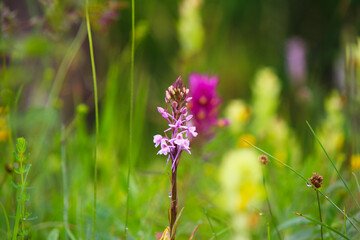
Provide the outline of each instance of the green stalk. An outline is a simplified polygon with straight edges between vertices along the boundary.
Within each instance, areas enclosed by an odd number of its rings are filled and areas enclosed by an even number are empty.
[[[212,231],[213,238],[216,239],[217,239],[217,235],[215,231],[211,221],[209,217],[206,209],[204,209],[204,212],[209,223],[210,227]]]
[[[0,204],[2,208],[4,215],[7,227],[7,239],[10,240],[11,238],[10,226],[8,218],[4,205],[3,205],[1,201]]]
[[[2,62],[2,69],[4,77],[3,80],[4,80],[3,84],[6,85],[7,83],[7,68],[6,64],[5,49],[5,43],[3,34],[2,23],[2,19],[0,16],[0,34],[1,46],[2,44],[0,51],[1,49],[2,54],[1,58]],[[4,3],[0,3],[0,12],[1,14],[4,6]]]
[[[346,223],[346,219],[344,216],[344,232],[346,235],[347,232]],[[345,206],[343,211],[345,212],[346,211],[345,208]]]
[[[276,219],[273,214],[272,211],[269,198],[268,199],[268,194],[266,186],[265,172],[263,167],[262,169],[263,171],[263,183],[266,196],[266,199],[269,210],[269,212],[272,223],[273,224],[276,231],[278,235],[278,238],[281,240],[282,238],[280,233],[277,227],[277,223],[278,224]],[[269,227],[268,231],[270,229]]]
[[[256,149],[268,156],[280,164],[284,166],[290,170],[303,180],[304,180],[307,185],[310,184],[315,188],[316,188],[315,186],[302,175],[294,169],[288,165],[284,163],[270,154],[252,144],[247,141],[243,139],[241,139],[245,142]],[[345,216],[357,231],[360,232],[360,231],[356,226],[352,219],[347,216],[332,200],[321,191],[319,189],[318,192],[326,198],[331,204],[332,205],[344,216]]]
[[[80,25],[80,26],[76,36],[69,47],[60,65],[56,75],[54,81],[52,88],[50,92],[49,97],[47,104],[48,105],[53,104],[53,103],[58,97],[60,91],[65,79],[67,73],[73,61],[83,42],[86,35],[86,28],[84,22]]]
[[[96,214],[97,192],[97,155],[98,143],[99,127],[98,106],[97,82],[96,77],[95,61],[94,59],[93,44],[91,32],[91,28],[90,24],[88,6],[88,0],[86,0],[86,17],[87,29],[89,44],[91,63],[93,78],[94,91],[95,111],[95,118],[96,132],[95,141],[94,162],[94,195],[93,216],[93,239],[95,239],[96,225]]]
[[[298,213],[294,213],[297,215],[303,217],[312,222],[322,226],[329,229],[330,230],[336,233],[345,239],[351,240],[343,234],[337,230],[326,224],[315,219],[308,216],[303,215],[303,214]]]
[[[349,188],[348,186],[339,172],[334,163],[326,151],[318,137],[310,125],[308,121],[306,121],[307,124],[312,133],[317,141],[321,147],[327,158],[331,163],[331,164],[335,170],[339,178],[340,178],[348,192],[349,192],[352,198],[356,204],[359,209],[360,207],[360,206],[358,202],[352,192]]]
[[[65,132],[64,128],[62,128],[61,145],[61,164],[62,168],[63,188],[63,219],[65,231],[65,240],[67,240],[69,235],[71,240],[75,240],[74,236],[69,228],[68,219],[68,205],[69,207],[68,192],[67,173],[66,165],[66,161],[65,136]]]
[[[320,222],[322,222],[322,218],[321,209],[319,198],[318,190],[316,189],[317,200],[319,211],[319,216]],[[322,225],[320,226],[321,230],[321,239],[323,240],[323,227]]]
[[[132,31],[131,36],[131,55],[130,76],[130,113],[129,120],[130,118],[129,125],[129,146],[128,163],[127,184],[127,195],[126,206],[125,227],[124,231],[125,237],[124,235],[125,239],[127,238],[128,222],[129,207],[130,197],[130,177],[131,171],[132,155],[133,133],[133,104],[134,106],[133,99],[133,93],[134,71],[134,62],[135,40],[135,4],[134,0],[131,0],[131,27]]]
[[[20,202],[20,201],[22,202],[23,195],[25,186],[25,184],[24,184],[27,180],[28,175],[31,165],[30,163],[27,168],[27,169],[21,188],[20,195],[19,195],[21,199],[18,198],[18,202],[16,212],[14,228],[12,239],[12,240],[16,240],[17,239],[17,235],[18,231],[20,218],[22,214],[21,213],[22,209],[22,205]]]

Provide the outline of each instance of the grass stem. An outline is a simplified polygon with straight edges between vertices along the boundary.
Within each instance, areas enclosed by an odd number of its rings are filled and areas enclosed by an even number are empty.
[[[134,101],[133,97],[134,73],[134,62],[135,40],[135,4],[134,0],[131,0],[131,53],[130,74],[130,100],[129,133],[129,146],[128,163],[127,184],[127,191],[126,210],[124,235],[125,239],[127,238],[128,222],[129,209],[130,193],[130,176],[131,172],[132,156],[133,133],[133,109]]]
[[[98,102],[97,85],[96,72],[94,56],[93,45],[91,30],[89,15],[89,7],[88,0],[86,0],[86,19],[87,29],[89,44],[91,63],[93,78],[94,93],[95,109],[95,120],[96,130],[95,141],[94,162],[94,194],[93,199],[94,197],[93,210],[93,239],[95,239],[96,225],[96,219],[97,187],[97,153],[98,145],[99,131]]]
[[[322,222],[322,218],[321,209],[320,203],[318,190],[316,188],[316,193],[318,206],[319,212],[319,218],[320,222]],[[321,230],[321,239],[323,240],[323,227],[322,225],[320,226]]]
[[[65,135],[65,130],[63,126],[62,128],[61,135],[61,165],[62,169],[63,187],[63,219],[65,231],[65,240],[67,240],[69,235],[71,240],[75,240],[75,238],[71,231],[69,227],[68,220],[68,211],[69,205],[68,194],[69,196],[68,189],[67,175],[66,160]]]
[[[336,233],[345,239],[351,240],[350,239],[340,232],[332,227],[311,217],[303,215],[304,214],[298,213],[294,213],[297,215],[303,217],[312,222],[322,226],[329,229],[330,230]]]
[[[215,231],[211,221],[209,217],[206,209],[204,209],[204,212],[207,219],[209,223],[212,233],[214,239],[217,239],[217,235]]]
[[[307,180],[304,176],[294,169],[285,163],[284,163],[275,157],[261,149],[252,144],[247,141],[243,139],[242,140],[254,148],[268,156],[272,159],[279,163],[279,164],[284,166],[290,170],[303,180],[304,180],[307,185],[310,184],[314,187],[315,187],[312,183]],[[330,204],[334,206],[343,216],[345,216],[356,230],[356,231],[360,232],[360,231],[351,218],[348,217],[332,200],[322,192],[323,191],[318,190],[319,193],[326,198],[326,200],[330,202]]]
[[[3,205],[1,201],[0,204],[2,208],[4,215],[6,223],[7,229],[7,239],[10,240],[11,238],[10,226],[8,218],[4,205]]]
[[[312,128],[308,121],[306,121],[307,124],[310,130],[319,144],[325,154],[327,158],[330,162],[337,174],[339,178],[340,178],[348,192],[349,192],[353,200],[356,204],[359,209],[360,207],[360,206],[354,195],[346,183],[338,170],[335,165],[333,161],[330,157],[325,149],[322,144],[315,132]]]
[[[266,198],[267,203],[271,220],[274,227],[277,233],[279,239],[281,240],[282,238],[280,233],[277,227],[278,223],[274,215],[273,215],[268,194],[266,186],[266,181],[264,168],[262,168],[263,172],[263,182]],[[268,225],[268,230],[270,230],[270,228]]]

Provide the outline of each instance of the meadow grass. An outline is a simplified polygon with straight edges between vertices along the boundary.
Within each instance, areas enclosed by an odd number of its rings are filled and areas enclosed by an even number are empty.
[[[278,78],[270,68],[260,69],[259,74],[255,74],[258,68],[248,62],[258,61],[246,47],[233,44],[233,36],[214,37],[229,30],[225,25],[231,22],[231,16],[223,24],[217,12],[225,5],[229,12],[234,11],[236,3],[228,3],[214,7],[211,2],[201,4],[196,1],[156,4],[148,2],[137,4],[135,25],[135,0],[128,3],[116,2],[54,3],[45,1],[39,8],[30,0],[27,7],[34,18],[27,27],[32,29],[22,36],[0,31],[1,57],[0,109],[6,109],[4,118],[0,110],[0,131],[7,130],[5,141],[0,138],[1,164],[7,167],[1,171],[0,202],[3,213],[0,218],[0,235],[10,239],[26,239],[27,235],[33,239],[155,239],[155,232],[163,232],[169,219],[169,177],[171,164],[166,165],[166,157],[157,155],[152,136],[165,130],[166,124],[156,110],[156,106],[161,106],[164,90],[181,74],[186,83],[188,73],[199,71],[211,73],[219,72],[219,95],[225,99],[215,110],[229,118],[229,112],[239,121],[227,125],[219,121],[201,141],[191,140],[191,154],[183,153],[177,174],[178,205],[180,210],[175,219],[170,219],[173,239],[193,239],[232,239],[244,233],[244,239],[357,239],[360,235],[357,168],[352,173],[350,154],[356,154],[344,129],[347,125],[338,119],[334,119],[343,136],[343,147],[334,147],[326,141],[333,131],[323,131],[319,115],[314,113],[314,128],[306,122],[313,136],[300,139],[305,133],[304,128],[295,129],[296,123],[290,125],[291,114],[281,105],[282,95],[292,94],[284,83],[271,82],[265,89],[251,85],[250,97],[245,89],[250,85],[234,81],[239,66],[246,74],[241,78],[248,79],[254,75],[255,83],[262,77],[274,80]],[[265,154],[273,160],[270,165],[260,166],[259,178],[236,179],[239,164],[228,170],[228,178],[246,182],[242,185],[232,185],[221,178],[220,173],[225,167],[227,153],[234,151],[255,153],[255,149]],[[17,151],[15,138],[23,135],[29,142],[28,148],[32,154],[28,168],[12,154]],[[235,95],[244,96],[242,109],[232,112],[225,110]],[[320,191],[308,179],[314,171],[324,176],[324,185]],[[242,144],[243,135],[252,136],[255,142],[244,140],[252,149]],[[192,27],[210,35],[194,34]],[[325,110],[324,119],[341,113],[332,114]],[[321,154],[317,149],[310,138],[321,147]],[[5,53],[12,57],[8,64]],[[227,192],[227,184],[235,187]],[[314,95],[325,93],[317,89]],[[318,102],[314,109],[321,111]],[[40,10],[45,15],[37,18]],[[91,72],[92,84],[87,77]],[[354,182],[348,180],[349,176],[355,178]],[[209,30],[214,23],[214,30]]]

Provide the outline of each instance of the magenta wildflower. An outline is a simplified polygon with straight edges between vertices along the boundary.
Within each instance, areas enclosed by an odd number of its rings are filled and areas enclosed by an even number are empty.
[[[217,93],[218,77],[214,76],[210,77],[206,75],[201,75],[196,73],[189,76],[190,90],[191,88],[190,95],[192,98],[190,105],[190,110],[193,115],[193,121],[196,128],[199,133],[206,137],[212,135],[211,128],[214,126],[219,126],[221,127],[228,124],[228,121],[223,119],[218,119],[219,107],[221,103],[221,99],[219,98]]]

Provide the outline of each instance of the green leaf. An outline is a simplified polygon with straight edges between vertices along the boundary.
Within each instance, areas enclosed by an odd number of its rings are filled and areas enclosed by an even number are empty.
[[[59,238],[59,230],[57,229],[53,229],[49,234],[47,238],[47,240],[58,240]]]
[[[303,217],[312,222],[322,226],[329,229],[330,230],[336,233],[342,237],[346,239],[350,240],[349,238],[337,230],[330,226],[322,222],[318,221],[318,220],[308,216],[306,216],[300,213],[297,213],[295,212],[296,215]]]
[[[184,209],[184,207],[183,207],[176,218],[175,223],[174,221],[174,225],[171,232],[171,236],[174,236],[176,234],[176,230],[178,225],[179,220]]]
[[[11,180],[11,184],[14,188],[19,189],[21,187],[19,186],[12,181]]]
[[[15,159],[19,161],[19,157],[16,152],[13,152],[13,154],[15,158]]]

